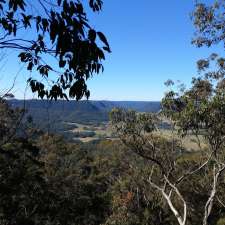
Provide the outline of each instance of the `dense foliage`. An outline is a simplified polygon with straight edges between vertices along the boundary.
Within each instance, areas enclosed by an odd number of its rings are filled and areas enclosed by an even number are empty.
[[[152,172],[152,166],[147,156],[155,157],[149,153],[149,143],[142,144],[140,137],[141,133],[137,132],[143,128],[149,134],[157,127],[153,124],[159,122],[154,116],[129,112],[128,116],[124,110],[114,121],[121,128],[119,132],[124,133],[123,139],[127,147],[121,145],[120,140],[107,140],[75,144],[66,142],[62,137],[33,131],[30,126],[20,126],[19,130],[27,128],[27,132],[18,132],[5,143],[1,145],[1,150],[0,165],[0,220],[2,225],[59,224],[79,224],[83,225],[90,224],[96,225],[100,224],[109,225],[117,224],[140,225],[147,224],[153,225],[176,224],[176,219],[171,213],[168,206],[159,193],[149,185],[149,176]],[[184,171],[199,164],[202,159],[201,153],[189,153],[176,141],[169,140],[157,135],[150,135],[148,140],[152,140],[157,158],[166,171],[170,171],[171,160],[176,160],[176,166],[173,175],[178,176]],[[208,198],[210,176],[204,176],[211,167],[206,167],[203,171],[183,180],[180,186],[182,193],[188,200],[188,204],[192,209],[188,214],[188,224],[200,224],[204,201]],[[209,223],[213,225],[221,224],[225,216],[225,212],[219,201],[215,200]],[[163,175],[157,167],[151,179],[161,184]],[[224,182],[222,178],[218,191],[221,201],[223,201],[224,189]],[[182,207],[178,198],[174,195],[175,205]],[[121,115],[126,118],[125,122],[119,121]],[[16,115],[19,111],[11,109],[11,113]],[[29,133],[29,137],[24,137],[20,134]],[[11,126],[9,119],[5,126]],[[127,148],[130,142],[132,148]],[[114,110],[114,114],[120,112]],[[0,117],[6,115],[1,113]],[[1,134],[7,136],[6,132]],[[4,100],[2,104],[6,106]]]

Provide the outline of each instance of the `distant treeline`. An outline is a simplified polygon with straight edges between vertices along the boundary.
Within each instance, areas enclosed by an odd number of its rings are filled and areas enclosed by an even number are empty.
[[[32,117],[33,121],[40,129],[49,130],[55,132],[69,130],[65,124],[65,123],[78,123],[90,125],[99,125],[100,123],[109,121],[109,113],[112,109],[116,107],[128,109],[132,109],[139,112],[158,112],[161,108],[160,102],[129,101],[71,101],[60,101],[54,102],[35,100],[26,100],[24,103],[24,100],[10,100],[9,102],[12,107],[24,108],[24,104],[26,111],[26,115]]]

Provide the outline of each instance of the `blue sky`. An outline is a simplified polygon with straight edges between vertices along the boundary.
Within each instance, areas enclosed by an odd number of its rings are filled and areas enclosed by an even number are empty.
[[[165,92],[164,83],[167,79],[180,80],[188,84],[193,76],[197,75],[196,62],[199,58],[206,57],[211,53],[220,49],[211,49],[203,48],[199,49],[191,45],[194,29],[190,19],[190,13],[193,9],[194,5],[194,0],[183,1],[179,0],[168,1],[138,0],[105,0],[103,11],[98,14],[91,13],[89,17],[92,25],[96,29],[104,32],[108,38],[112,49],[112,54],[108,55],[104,64],[105,70],[103,74],[95,75],[88,83],[91,93],[91,100],[160,100]],[[6,80],[5,86],[9,85],[18,69],[22,66],[12,57],[13,60],[8,60],[4,68],[4,77],[0,79],[0,84]],[[17,97],[22,98],[24,93],[24,85],[29,74],[26,70],[22,70],[16,81],[16,85],[14,90]],[[29,98],[34,97],[28,90],[25,95]]]

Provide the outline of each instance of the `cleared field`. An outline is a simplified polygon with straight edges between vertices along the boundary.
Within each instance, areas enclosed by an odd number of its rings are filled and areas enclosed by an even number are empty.
[[[74,135],[75,136],[79,136],[80,133],[80,137],[76,137],[72,138],[75,140],[79,140],[83,142],[87,142],[95,140],[97,140],[105,138],[111,138],[112,135],[109,127],[108,123],[102,123],[98,126],[94,125],[89,125],[77,123],[69,123],[77,126],[76,127],[76,128],[68,131],[72,132]],[[82,138],[82,134],[84,134],[83,136],[87,136]],[[90,134],[92,135],[89,135]]]
[[[201,137],[200,135],[199,140],[193,135],[190,134],[183,138],[179,137],[176,133],[174,133],[170,130],[160,129],[160,130],[156,132],[156,134],[161,135],[169,139],[173,138],[181,141],[182,146],[188,151],[196,151],[200,150],[199,143],[200,141],[200,145],[202,149],[203,148],[207,147],[206,143],[204,142],[203,137]]]
[[[68,133],[68,131],[72,134],[72,139],[76,141],[77,140],[84,142],[88,142],[101,139],[114,139],[114,137],[112,137],[112,133],[108,123],[104,122],[106,123],[102,123],[97,126],[95,124],[91,125],[84,124],[78,123],[66,123],[69,125],[75,125],[76,128],[67,131]],[[175,131],[174,133],[169,129],[164,129],[162,128],[155,132],[156,134],[167,138],[167,139],[171,139],[173,138],[180,141],[182,146],[188,151],[193,152],[191,151],[196,151],[200,150],[199,143],[200,140],[201,145],[201,149],[202,148],[208,147],[207,146],[202,137],[200,136],[198,141],[198,139],[193,135],[189,135],[184,138],[178,137],[178,136]]]

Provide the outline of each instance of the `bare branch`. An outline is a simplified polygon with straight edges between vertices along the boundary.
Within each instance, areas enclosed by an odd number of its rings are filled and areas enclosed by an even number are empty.
[[[211,192],[209,197],[205,205],[205,208],[203,221],[203,225],[208,225],[208,219],[211,213],[214,201],[216,195],[217,189],[218,180],[220,176],[225,169],[225,163],[216,173],[216,165],[214,165],[213,172],[213,184]]]
[[[171,190],[168,195],[165,191],[165,188],[162,188],[153,182],[152,182],[151,178],[152,174],[149,177],[148,181],[150,185],[156,189],[161,192],[162,195],[166,201],[170,209],[176,218],[178,222],[180,225],[184,225],[186,224],[187,216],[187,205],[182,195],[179,191],[177,187],[170,182],[166,176],[164,176],[164,177],[166,181],[173,190],[177,195],[183,203],[183,216],[181,215],[174,205],[171,198],[172,194],[172,190]],[[154,171],[150,172],[153,173],[153,172]]]

